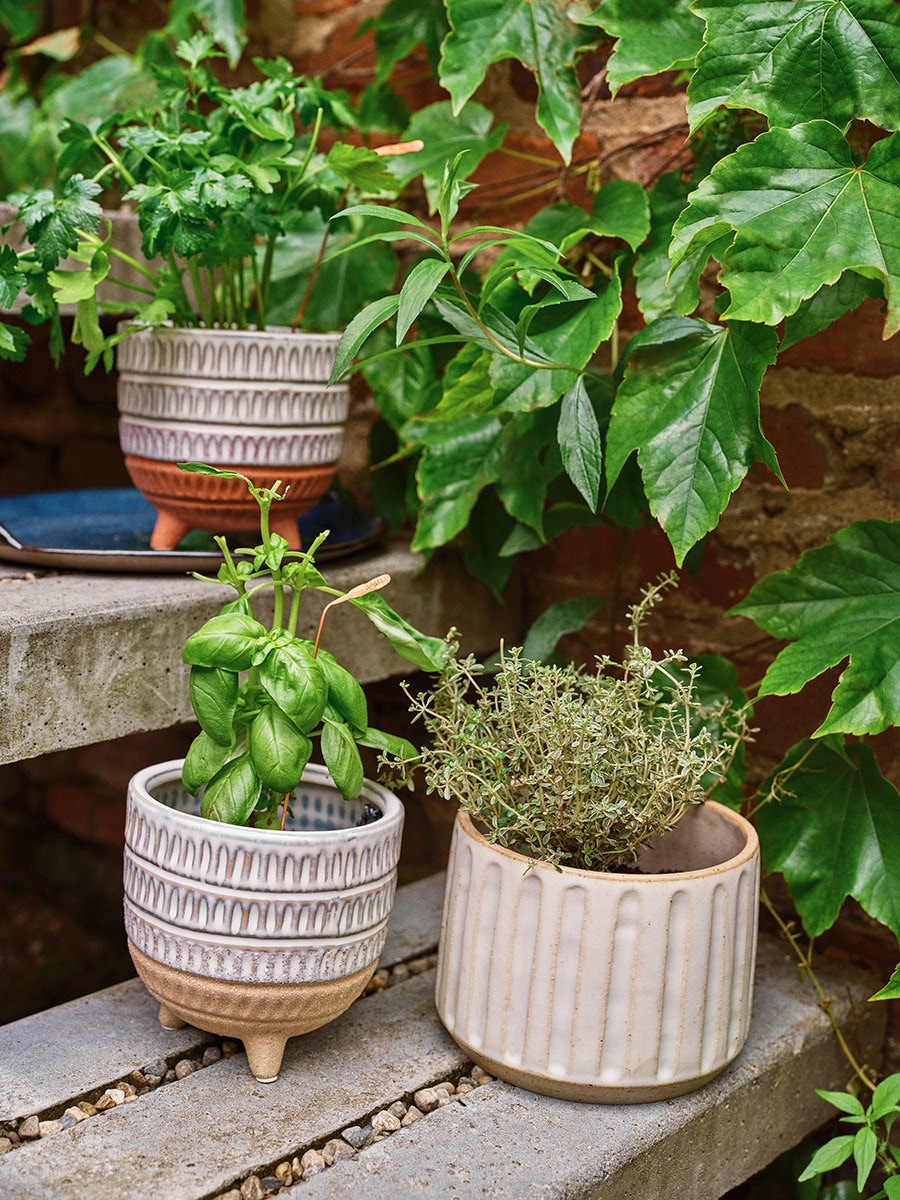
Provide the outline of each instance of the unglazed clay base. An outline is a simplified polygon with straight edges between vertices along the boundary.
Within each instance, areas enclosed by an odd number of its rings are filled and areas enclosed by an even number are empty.
[[[159,1022],[169,1029],[188,1023],[205,1031],[239,1039],[244,1043],[251,1071],[259,1082],[274,1082],[278,1075],[287,1039],[319,1028],[342,1014],[361,993],[375,969],[375,963],[352,974],[337,979],[295,984],[240,983],[200,977],[156,962],[145,955],[129,941],[128,948],[138,973],[150,993],[160,1004]]]

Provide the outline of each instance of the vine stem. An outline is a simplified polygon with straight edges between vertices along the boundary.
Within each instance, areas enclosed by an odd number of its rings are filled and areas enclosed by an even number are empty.
[[[763,906],[774,919],[783,935],[797,958],[800,965],[815,989],[819,999],[819,1005],[826,1015],[831,1025],[841,1050],[848,1062],[856,1078],[870,1091],[874,1091],[876,1082],[855,1057],[834,1016],[832,1001],[825,991],[814,970],[812,963],[811,942],[809,952],[804,951],[790,926],[777,911],[763,887],[760,894],[760,900]]]

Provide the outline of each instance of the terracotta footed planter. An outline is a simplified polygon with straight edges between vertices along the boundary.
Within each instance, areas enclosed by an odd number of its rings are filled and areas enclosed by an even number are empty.
[[[748,821],[721,805],[709,803],[690,810],[677,827],[639,857],[642,874],[617,874],[555,868],[485,842],[465,813],[458,814],[451,848],[437,973],[436,1004],[445,1027],[477,1064],[510,1083],[555,1097],[594,1102],[627,1103],[671,1098],[696,1089],[719,1073],[742,1049],[749,1027],[758,917],[759,849],[755,831]]]
[[[403,821],[403,806],[391,792],[367,779],[358,802],[345,803],[324,767],[308,766],[292,803],[293,814],[284,832],[237,827],[201,818],[198,803],[181,785],[182,759],[146,768],[133,777],[128,787],[125,860],[125,922],[131,956],[144,983],[160,1004],[160,1022],[170,1028],[187,1022],[207,1031],[243,1040],[252,1073],[263,1083],[276,1079],[287,1039],[319,1027],[346,1010],[374,972],[383,945],[395,890]],[[355,826],[367,802],[380,809],[382,817],[364,826]]]
[[[227,534],[256,528],[258,508],[242,482],[180,472],[176,463],[193,460],[240,471],[259,485],[269,486],[277,479],[290,486],[287,498],[272,507],[271,527],[300,549],[297,518],[316,504],[330,487],[341,452],[349,404],[348,386],[327,387],[340,334],[310,334],[281,328],[264,331],[160,327],[131,334],[117,346],[119,432],[126,465],[134,484],[159,513],[151,538],[152,549],[171,550],[193,528]]]

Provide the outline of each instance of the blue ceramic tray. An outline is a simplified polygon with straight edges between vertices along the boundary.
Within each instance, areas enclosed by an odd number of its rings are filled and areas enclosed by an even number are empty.
[[[0,559],[30,566],[139,573],[164,573],[216,569],[222,558],[209,534],[192,533],[173,551],[153,551],[148,543],[157,513],[135,488],[115,488],[30,494],[0,499]],[[317,553],[317,562],[343,557],[375,543],[384,531],[383,518],[363,512],[332,491],[322,501],[297,521],[302,541],[307,546],[322,529],[330,529],[330,536]]]

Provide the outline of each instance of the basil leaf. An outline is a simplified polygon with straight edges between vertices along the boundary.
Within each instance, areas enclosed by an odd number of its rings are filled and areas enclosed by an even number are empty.
[[[323,669],[313,656],[309,643],[296,640],[287,644],[275,646],[259,666],[259,682],[273,700],[301,731],[308,732],[315,728],[323,714],[328,695],[328,687]]]
[[[265,627],[251,617],[241,613],[221,613],[210,619],[186,640],[183,651],[183,661],[187,664],[222,668],[233,671],[250,669],[259,640],[267,635]]]
[[[201,813],[206,818],[236,825],[244,825],[255,807],[261,791],[261,785],[248,754],[244,754],[229,762],[212,778],[205,791],[201,804]]]
[[[224,765],[228,760],[231,748],[218,742],[202,731],[192,742],[184,761],[182,771],[182,780],[184,785],[191,794],[196,795],[201,786],[208,782]]]
[[[342,722],[335,722],[326,718],[323,725],[321,740],[321,746],[326,765],[335,784],[346,801],[357,798],[362,788],[364,773],[362,763],[357,745],[347,725]]]
[[[190,669],[189,690],[192,707],[203,731],[216,742],[230,748],[234,742],[233,720],[236,708],[238,693],[238,675],[233,671],[220,668],[194,665]]]
[[[368,725],[367,703],[364,691],[358,682],[346,669],[341,666],[330,652],[320,649],[316,661],[320,663],[326,679],[328,690],[328,702],[353,728],[361,733],[365,731]]]
[[[275,704],[268,704],[257,715],[250,729],[250,757],[255,771],[264,787],[283,794],[293,791],[300,781],[302,773],[312,754],[312,743]]]

